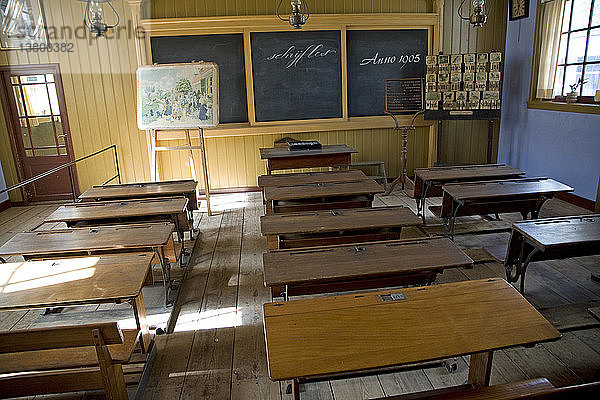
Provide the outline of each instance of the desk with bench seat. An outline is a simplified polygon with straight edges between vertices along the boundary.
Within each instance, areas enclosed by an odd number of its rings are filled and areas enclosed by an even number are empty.
[[[139,332],[135,330],[121,330],[116,322],[107,323],[32,329],[24,331],[16,331],[0,332],[0,398],[5,398],[97,390],[103,390],[106,398],[114,400],[129,400],[126,385],[139,384],[140,372],[137,368],[130,370],[126,364],[129,362],[136,344]]]
[[[348,208],[358,208],[371,207],[375,194],[383,193],[384,189],[378,183],[371,179],[350,182],[316,183],[269,187],[265,187],[264,194],[266,205],[266,213],[282,213],[312,210],[324,210]]]
[[[542,177],[538,178],[528,178],[492,181],[447,184],[442,187],[444,192],[441,209],[430,207],[434,213],[439,211],[439,216],[444,219],[444,233],[453,235],[455,219],[459,216],[491,214],[510,212],[520,212],[525,220],[529,214],[536,219],[544,202],[559,193],[573,192],[573,188],[549,178]]]
[[[267,250],[285,249],[313,246],[322,246],[339,244],[400,239],[402,227],[421,226],[421,221],[410,209],[400,206],[394,207],[383,207],[299,212],[295,213],[269,214],[261,217],[261,232],[267,239]]]
[[[427,239],[380,242],[278,251],[263,254],[263,263],[265,286],[270,287],[273,297],[281,295],[286,299],[292,295],[297,295],[360,289],[396,286],[419,283],[426,284],[433,282],[437,273],[442,273],[447,268],[469,267],[474,262],[448,238],[427,238]]]
[[[351,154],[356,153],[358,151],[347,145],[324,145],[319,149],[291,150],[287,147],[265,148],[259,148],[261,159],[267,160],[267,174],[270,174],[274,170],[321,167],[348,167],[351,163]]]
[[[197,182],[193,180],[179,180],[175,181],[130,183],[126,184],[93,186],[78,197],[82,201],[93,201],[116,200],[139,198],[179,196],[185,196],[189,201],[188,206],[190,211],[198,210],[197,189]]]
[[[370,179],[361,170],[341,170],[339,171],[327,171],[319,172],[297,173],[262,175],[258,177],[258,184],[260,188],[264,190],[265,187],[282,186],[322,183],[352,182]]]
[[[41,308],[62,307],[91,304],[118,303],[128,302],[132,306],[138,331],[141,333],[141,347],[144,352],[149,352],[152,342],[146,318],[146,312],[143,299],[142,288],[153,283],[151,269],[151,263],[154,253],[126,253],[128,254],[94,256],[0,264],[0,311]]]
[[[174,225],[166,222],[153,223],[64,229],[18,233],[0,247],[0,258],[9,256],[20,255],[27,259],[46,259],[72,257],[91,255],[99,255],[148,251],[156,254],[162,270],[166,301],[169,302],[169,293],[172,283],[170,276],[170,264],[165,254],[169,253],[177,255],[172,235],[174,231]]]
[[[139,223],[157,221],[169,221],[173,223],[180,242],[183,243],[184,231],[190,231],[190,238],[192,238],[193,219],[191,221],[191,214],[188,210],[189,199],[183,197],[151,198],[107,201],[101,202],[82,202],[62,205],[45,219],[45,223],[60,222],[65,222],[68,227],[77,227],[132,223]]]
[[[265,334],[269,377],[274,381],[293,380],[292,389],[294,399],[299,400],[299,380],[321,378],[337,374],[377,369],[471,354],[468,383],[478,386],[489,386],[494,350],[560,339],[561,335],[519,292],[502,279],[486,279],[437,285],[267,303],[263,305]]]
[[[495,180],[515,178],[525,176],[524,172],[504,164],[484,164],[482,165],[452,166],[443,167],[419,168],[415,168],[414,197],[417,208],[417,215],[421,215],[425,224],[426,197],[443,196],[442,185],[447,183],[456,182]]]
[[[600,254],[600,214],[590,215],[558,217],[516,222],[512,224],[511,234],[504,263],[508,282],[516,282],[521,278],[520,291],[524,294],[524,280],[526,271],[530,262],[558,259]]]

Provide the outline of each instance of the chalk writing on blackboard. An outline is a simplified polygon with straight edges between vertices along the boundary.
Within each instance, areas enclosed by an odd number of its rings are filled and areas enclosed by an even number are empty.
[[[275,52],[264,60],[268,61],[281,60],[291,60],[284,68],[290,68],[299,66],[300,61],[326,57],[329,55],[333,56],[333,55],[337,54],[337,50],[330,47],[326,47],[323,43],[311,44],[305,48],[298,48],[294,45],[289,46],[284,52]],[[337,60],[333,58],[332,62],[336,62]]]
[[[402,54],[397,56],[395,55],[380,56],[378,51],[371,57],[362,59],[359,65],[361,66],[376,65],[381,65],[400,63],[402,68],[410,63],[419,64],[423,56],[423,55],[419,53],[415,54]]]

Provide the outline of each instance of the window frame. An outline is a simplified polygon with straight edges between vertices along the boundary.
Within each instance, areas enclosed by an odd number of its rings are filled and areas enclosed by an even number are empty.
[[[585,69],[586,65],[600,64],[600,61],[587,62],[587,54],[591,30],[600,26],[591,26],[593,15],[592,11],[596,2],[600,2],[600,0],[592,0],[590,7],[590,12],[589,21],[587,27],[575,30],[571,30],[572,18],[572,12],[575,0],[571,4],[571,14],[569,18],[569,29],[566,31],[561,31],[561,35],[566,33],[570,35],[573,32],[581,32],[586,31],[586,48],[585,52],[586,56],[582,62],[568,63],[569,39],[565,53],[565,60],[564,64],[557,64],[557,70],[562,67],[565,71],[561,89],[562,96],[551,99],[542,99],[536,97],[540,61],[541,41],[543,33],[540,25],[541,1],[537,1],[534,49],[532,59],[532,69],[529,98],[527,105],[529,109],[540,109],[570,112],[600,114],[600,103],[594,103],[594,96],[581,96],[583,87],[579,88],[579,97],[577,103],[569,103],[560,100],[565,98],[564,90],[566,75],[566,67],[572,65],[582,65],[582,76],[585,80]]]

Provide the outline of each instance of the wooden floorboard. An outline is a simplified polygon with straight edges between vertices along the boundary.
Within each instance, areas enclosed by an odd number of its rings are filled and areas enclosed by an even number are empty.
[[[252,399],[285,400],[292,399],[286,391],[289,382],[273,382],[268,378],[262,317],[262,304],[270,300],[270,292],[263,286],[262,255],[266,247],[259,228],[259,218],[265,212],[259,193],[242,194],[213,196],[215,215],[197,214],[196,221],[200,229],[196,246],[191,258],[187,279],[180,288],[180,311],[174,334],[156,336],[156,358],[149,373],[149,380],[142,394],[144,399]],[[560,341],[538,345],[533,348],[515,348],[495,352],[491,378],[493,384],[538,377],[547,377],[553,384],[561,386],[598,379],[597,372],[600,367],[600,328],[586,316],[585,306],[600,301],[600,285],[590,280],[590,272],[600,272],[600,256],[532,263],[526,279],[526,298],[553,322],[566,328]],[[451,374],[442,366],[398,372],[386,372],[355,378],[326,380],[301,384],[302,400],[356,400],[401,394],[461,384],[466,380],[469,360],[467,356],[457,358],[458,370]],[[41,310],[0,312],[0,330],[13,329],[114,318],[121,320],[129,315],[129,305],[103,305],[86,308],[75,307],[57,315],[41,316]],[[0,213],[0,244],[19,231],[33,229],[57,207],[46,205],[11,208]],[[438,275],[435,284],[494,277],[505,277],[504,266],[497,262],[484,261],[471,268],[450,269]],[[467,233],[456,236],[456,243],[463,248],[480,249],[492,246],[500,247],[508,241],[508,233]],[[520,219],[520,214],[501,214],[502,222],[476,216],[457,219],[457,229],[465,231],[476,228],[495,229]],[[550,200],[542,208],[541,216],[576,215],[587,211],[559,200]],[[154,286],[143,290],[150,317],[163,318],[171,310],[158,307],[161,297]],[[398,190],[387,196],[376,196],[373,206],[400,205],[415,210],[415,202]],[[442,223],[427,210],[427,225]],[[37,229],[55,229],[63,225],[46,224]],[[439,205],[440,198],[428,199],[427,205]],[[406,231],[406,237],[422,233]]]

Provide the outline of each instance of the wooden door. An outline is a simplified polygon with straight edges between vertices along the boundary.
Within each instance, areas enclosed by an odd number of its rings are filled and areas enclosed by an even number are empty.
[[[2,100],[20,181],[26,180],[74,160],[60,71],[58,64],[41,65],[6,66],[0,68],[2,88]],[[72,192],[79,193],[75,167],[72,166],[72,180],[70,180],[68,167],[56,172],[25,187],[24,194],[27,201],[52,200],[71,198]]]

